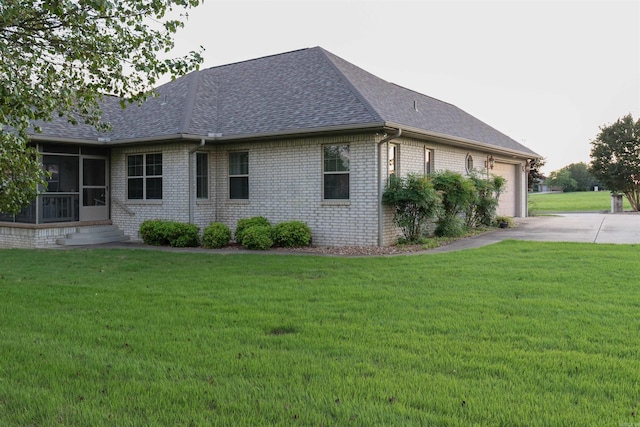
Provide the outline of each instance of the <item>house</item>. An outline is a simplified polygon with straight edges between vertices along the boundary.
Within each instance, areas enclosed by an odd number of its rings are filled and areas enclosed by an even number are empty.
[[[43,166],[52,174],[47,191],[18,215],[0,216],[0,247],[37,247],[88,242],[73,234],[108,226],[135,240],[139,239],[138,228],[144,220],[161,218],[193,223],[202,228],[217,220],[234,229],[238,219],[261,215],[276,223],[289,220],[302,220],[311,227],[314,245],[391,245],[399,235],[392,223],[392,210],[379,203],[389,174],[427,173],[447,169],[465,174],[471,171],[505,176],[508,188],[500,197],[499,214],[516,217],[527,216],[527,164],[540,155],[453,105],[382,80],[318,46],[190,73],[156,89],[159,96],[122,111],[116,98],[105,98],[103,105],[104,119],[112,124],[112,130],[103,134],[86,125],[73,126],[61,119],[42,124],[43,133],[30,136],[42,154]]]

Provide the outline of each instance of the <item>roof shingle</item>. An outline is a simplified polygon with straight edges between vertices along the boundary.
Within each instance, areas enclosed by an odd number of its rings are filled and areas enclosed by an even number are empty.
[[[104,119],[112,123],[113,129],[108,136],[113,141],[157,138],[184,135],[205,137],[211,134],[222,134],[224,138],[296,132],[310,132],[315,129],[392,124],[444,135],[536,156],[533,151],[455,106],[385,81],[319,47],[315,47],[211,68],[191,73],[157,88],[158,96],[148,100],[141,106],[131,106],[122,112],[117,109],[113,99],[105,100]],[[98,139],[97,132],[86,126],[72,126],[59,118],[43,125],[44,135],[77,139]]]

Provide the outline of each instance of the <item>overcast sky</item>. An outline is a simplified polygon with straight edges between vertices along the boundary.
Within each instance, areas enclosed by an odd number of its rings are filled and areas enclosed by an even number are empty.
[[[204,4],[191,11],[185,27],[177,36],[176,54],[182,54],[201,45],[205,48],[203,69],[304,48],[319,46],[386,80],[453,104],[515,139],[547,159],[546,173],[576,162],[589,162],[590,143],[598,134],[600,126],[610,124],[628,113],[640,120],[640,1],[488,1],[316,0],[275,1],[267,0],[205,0]]]

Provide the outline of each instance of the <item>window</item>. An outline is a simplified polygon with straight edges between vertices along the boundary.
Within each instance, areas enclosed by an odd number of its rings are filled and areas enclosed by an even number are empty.
[[[127,159],[127,173],[128,179],[127,194],[127,198],[133,200],[137,199],[158,200],[162,199],[162,153],[154,153],[156,154],[136,155],[130,155]]]
[[[396,174],[397,170],[397,162],[398,146],[394,144],[390,144],[389,147],[389,155],[388,159],[389,163],[389,176],[394,175]]]
[[[349,186],[350,156],[349,145],[328,145],[323,147],[323,189],[324,199],[349,199]]]
[[[469,154],[467,154],[466,159],[466,169],[467,173],[471,173],[473,170],[473,165],[474,167],[473,161],[473,157]]]
[[[426,174],[430,174],[434,172],[433,154],[433,150],[426,147],[425,148],[425,164],[424,173]]]
[[[231,152],[229,155],[229,199],[249,199],[249,169],[248,152]]]
[[[209,157],[207,153],[196,153],[196,197],[199,199],[208,199],[208,157]]]

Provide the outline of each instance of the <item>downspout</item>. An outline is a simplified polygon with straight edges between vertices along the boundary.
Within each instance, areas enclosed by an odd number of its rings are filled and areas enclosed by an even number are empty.
[[[389,136],[385,136],[378,144],[377,148],[377,152],[378,176],[378,246],[383,246],[383,223],[382,200],[382,195],[383,191],[382,184],[382,167],[381,163],[382,159],[381,150],[383,144],[387,144],[387,148],[389,142],[401,136],[402,130],[398,128],[396,134]],[[388,179],[388,168],[385,168],[386,172]]]
[[[193,168],[192,155],[197,151],[201,149],[206,144],[206,140],[202,137],[200,144],[195,147],[188,152],[188,183],[189,187],[188,191],[189,199],[189,223],[193,224],[194,220],[195,200],[194,194],[193,175]]]

